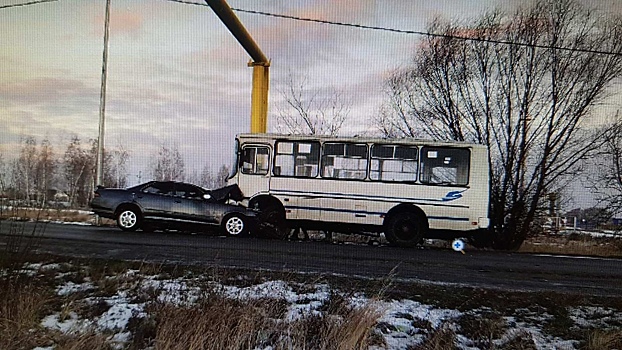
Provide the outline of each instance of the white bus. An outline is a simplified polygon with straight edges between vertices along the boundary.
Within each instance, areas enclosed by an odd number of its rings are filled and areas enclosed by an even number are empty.
[[[409,139],[391,139],[352,137],[300,136],[269,134],[241,134],[236,138],[237,160],[227,184],[237,184],[244,196],[244,204],[261,210],[263,232],[282,238],[286,237],[288,226],[348,233],[384,234],[387,240],[394,245],[413,246],[422,243],[424,238],[444,238],[469,237],[482,233],[489,225],[488,211],[489,203],[489,168],[486,147],[481,145],[453,142],[439,142]]]

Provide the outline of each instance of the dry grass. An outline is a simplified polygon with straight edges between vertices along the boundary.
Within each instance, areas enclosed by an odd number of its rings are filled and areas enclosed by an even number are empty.
[[[284,321],[286,306],[283,301],[277,299],[241,300],[228,298],[218,295],[210,295],[193,306],[183,307],[166,304],[155,305],[148,318],[143,319],[134,326],[136,332],[153,338],[151,345],[159,350],[188,349],[246,349],[271,347],[273,349],[333,349],[337,350],[366,349],[373,342],[379,342],[372,335],[380,315],[379,311],[371,307],[341,309],[321,314],[311,313],[293,321]],[[147,345],[144,336],[133,345],[137,348]]]
[[[606,238],[592,237],[588,235],[574,234],[566,235],[540,235],[529,239],[525,241],[518,252],[532,253],[574,255],[610,257],[622,258],[622,239],[618,238]]]
[[[29,221],[56,221],[79,222],[93,222],[94,219],[94,215],[89,214],[84,211],[64,209],[42,208],[32,208],[16,207],[9,210],[5,210],[0,213],[0,220]]]
[[[25,263],[32,258],[32,252],[37,246],[41,231],[41,227],[36,227],[31,231],[26,231],[24,227],[13,223],[3,223],[0,220],[0,224],[8,225],[9,235],[3,250],[0,254],[0,349],[12,349],[27,348],[38,335],[31,330],[37,330],[40,321],[55,297],[53,288],[48,282],[31,275],[23,273],[22,269]]]
[[[622,330],[619,329],[615,330],[593,330],[588,336],[587,343],[584,348],[586,350],[592,350],[615,349],[622,349]]]
[[[498,348],[501,350],[536,350],[538,349],[535,344],[532,336],[529,332],[522,330],[514,333],[511,337],[504,345]]]
[[[458,321],[462,334],[471,339],[478,348],[483,349],[490,349],[494,347],[493,341],[500,338],[506,330],[507,327],[506,322],[499,314],[490,312],[485,312],[476,314],[472,313],[464,314]]]
[[[15,349],[32,343],[33,334],[30,330],[38,328],[41,319],[45,314],[46,305],[54,298],[53,292],[44,286],[41,286],[33,280],[18,278],[5,278],[0,281],[0,335],[0,349]]]
[[[263,310],[251,304],[239,303],[219,298],[212,298],[199,305],[185,308],[169,305],[164,305],[153,313],[155,320],[155,348],[163,350],[174,349],[179,349],[180,345],[189,350],[200,349],[245,349],[252,348],[259,340],[260,334],[268,328],[268,318]]]
[[[284,333],[291,336],[276,344],[276,349],[332,349],[337,350],[366,349],[371,345],[384,345],[384,341],[375,336],[375,328],[381,315],[379,311],[372,306],[354,309],[349,308],[334,310],[338,313],[308,314],[288,326]]]
[[[412,350],[450,350],[457,349],[456,342],[456,332],[452,329],[450,324],[444,324],[429,334],[424,341],[420,344],[412,348]]]
[[[110,350],[114,348],[109,343],[106,336],[90,330],[89,332],[76,334],[63,334],[59,332],[56,332],[47,336],[47,341],[50,346],[54,346],[54,350],[83,350],[87,349],[92,350]]]

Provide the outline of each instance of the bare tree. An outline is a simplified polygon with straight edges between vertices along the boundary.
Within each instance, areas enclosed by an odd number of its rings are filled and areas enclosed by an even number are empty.
[[[57,161],[54,154],[53,148],[49,140],[46,138],[40,143],[35,172],[36,172],[35,183],[34,183],[38,198],[42,203],[46,203],[48,199],[48,193],[53,185],[55,178],[55,174],[57,167]]]
[[[343,94],[334,90],[327,91],[322,89],[312,90],[308,88],[308,79],[304,77],[301,81],[297,81],[292,74],[289,74],[286,89],[279,91],[283,99],[283,103],[277,104],[276,127],[277,132],[293,134],[329,135],[336,136],[341,129],[349,114],[352,104],[344,98]]]
[[[163,145],[160,148],[153,164],[152,165],[152,174],[154,179],[160,181],[183,181],[185,176],[185,164],[180,152],[176,147],[170,148]]]
[[[494,232],[491,243],[478,240],[478,244],[492,244],[495,248],[510,249],[518,248],[529,232],[546,196],[564,186],[570,175],[580,170],[580,161],[593,154],[604,142],[604,133],[588,128],[593,107],[606,96],[613,80],[622,75],[622,21],[620,17],[608,17],[586,9],[573,0],[536,0],[531,6],[521,8],[509,17],[497,12],[488,13],[473,25],[466,27],[437,20],[432,23],[429,31],[446,35],[442,37],[428,36],[420,45],[411,66],[394,74],[387,82],[388,102],[378,120],[380,130],[390,136],[411,136],[477,142],[488,146],[491,169],[491,216]],[[459,39],[466,36],[475,38],[471,40]]]
[[[29,136],[20,140],[21,145],[19,157],[13,161],[12,174],[12,182],[18,195],[24,199],[30,200],[34,194],[34,187],[36,174],[37,154],[37,143],[34,137]]]
[[[596,198],[600,206],[607,208],[613,214],[622,212],[622,116],[618,113],[614,121],[610,127],[612,132],[608,134],[605,140],[605,145],[603,149],[603,154],[599,157],[595,167],[589,173],[588,179],[590,184],[589,186],[596,195]]]
[[[70,206],[81,205],[86,205],[90,197],[93,187],[94,182],[95,160],[95,154],[92,146],[89,150],[82,146],[79,136],[73,136],[63,156],[63,169],[65,185],[68,193]]]
[[[108,187],[121,188],[125,188],[127,185],[127,180],[128,176],[127,165],[130,155],[129,151],[120,145],[115,149],[111,151],[104,150],[104,158],[103,165],[104,171],[104,185]]]
[[[5,160],[3,153],[0,152],[0,195],[4,195],[3,196],[7,195],[8,189],[8,177],[9,171],[8,166]]]
[[[191,181],[196,184],[205,188],[212,189],[221,188],[226,184],[226,180],[229,174],[229,169],[226,165],[222,165],[216,173],[213,172],[211,166],[205,165],[202,170],[200,174],[195,174]]]

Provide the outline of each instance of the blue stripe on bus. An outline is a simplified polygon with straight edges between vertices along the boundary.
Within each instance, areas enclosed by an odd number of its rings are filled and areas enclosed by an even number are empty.
[[[466,205],[447,204],[447,201],[442,199],[433,199],[417,198],[397,197],[375,196],[351,194],[346,195],[341,193],[313,192],[303,191],[294,191],[270,190],[272,194],[284,196],[289,195],[297,197],[308,197],[320,199],[322,198],[331,199],[368,199],[381,202],[406,202],[419,205],[438,206],[460,208],[470,208]],[[422,202],[422,201],[435,202],[435,204]]]
[[[290,210],[294,209],[298,210],[321,211],[335,212],[348,213],[360,214],[371,215],[377,215],[379,216],[387,214],[383,212],[371,212],[365,211],[344,209],[328,208],[309,207],[297,206],[285,206],[285,208]],[[440,216],[427,216],[428,219],[437,220],[462,221],[470,221],[469,218],[456,217]]]

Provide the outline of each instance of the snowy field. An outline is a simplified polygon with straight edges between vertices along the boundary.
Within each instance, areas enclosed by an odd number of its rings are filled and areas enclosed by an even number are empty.
[[[464,310],[440,307],[408,299],[396,300],[337,290],[326,283],[314,283],[303,285],[296,281],[270,280],[256,282],[245,276],[240,276],[232,283],[224,283],[213,280],[213,276],[188,273],[179,277],[173,277],[165,273],[144,274],[137,269],[127,269],[123,272],[100,276],[100,281],[93,281],[86,267],[73,266],[69,263],[49,263],[45,264],[29,264],[20,272],[35,277],[39,275],[53,276],[55,292],[64,302],[61,309],[46,316],[41,321],[41,327],[66,334],[76,334],[94,332],[105,335],[109,345],[116,349],[126,349],[131,342],[133,335],[128,325],[134,320],[148,317],[148,303],[156,302],[178,306],[191,305],[210,293],[219,293],[227,298],[239,300],[272,299],[284,301],[287,306],[281,322],[292,322],[306,315],[324,312],[323,305],[336,294],[340,294],[352,308],[371,308],[377,311],[378,318],[372,330],[380,340],[377,345],[372,345],[368,349],[414,349],[430,338],[433,333],[446,330],[452,333],[454,345],[459,349],[501,348],[518,349],[579,349],[579,341],[550,336],[543,330],[553,316],[540,307],[515,309],[513,315],[497,316],[494,325],[488,325],[484,331],[493,331],[493,337],[473,339],[473,331],[466,330],[465,320],[489,319],[494,310],[487,308]],[[614,329],[622,325],[622,314],[617,310],[605,307],[579,306],[566,309],[572,324],[568,326],[577,330],[592,329]],[[83,318],[74,309],[84,308],[85,305],[97,305],[98,313],[91,318]],[[36,347],[36,350],[56,350],[55,344]],[[102,293],[102,286],[112,286],[114,290]],[[517,342],[528,345],[511,346]],[[255,348],[269,350],[271,346]]]

